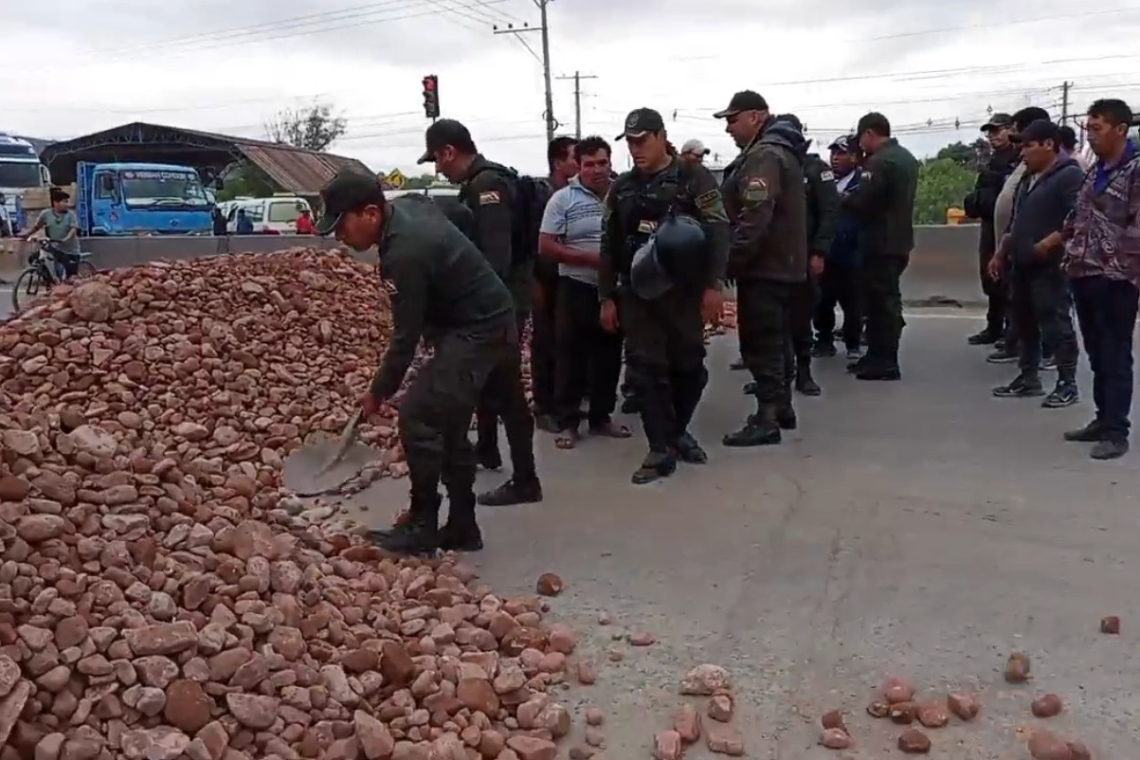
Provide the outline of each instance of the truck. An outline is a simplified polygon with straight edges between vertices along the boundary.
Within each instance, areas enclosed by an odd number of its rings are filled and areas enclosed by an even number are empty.
[[[204,187],[196,170],[192,167],[158,163],[110,163],[78,162],[76,170],[75,207],[80,234],[86,236],[120,236],[154,234],[211,234],[213,199]]]
[[[50,185],[51,178],[47,167],[42,164],[33,145],[28,141],[7,133],[0,132],[0,192],[4,197],[4,205],[16,230],[23,229],[31,222],[24,217],[21,199],[24,192],[32,189],[45,188]]]

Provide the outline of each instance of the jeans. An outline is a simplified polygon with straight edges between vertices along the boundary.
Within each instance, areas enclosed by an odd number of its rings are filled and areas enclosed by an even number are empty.
[[[1078,348],[1070,314],[1070,307],[1066,278],[1058,265],[1047,264],[1030,268],[1014,268],[1011,286],[1013,316],[1021,339],[1019,349],[1019,366],[1022,376],[1029,378],[1038,377],[1043,343],[1056,359],[1059,380],[1068,383],[1075,383]]]
[[[1126,440],[1130,427],[1130,411],[1133,389],[1133,336],[1140,297],[1137,287],[1129,282],[1100,276],[1073,278],[1071,284],[1082,337],[1093,373],[1093,392],[1097,419],[1104,427],[1109,437]]]

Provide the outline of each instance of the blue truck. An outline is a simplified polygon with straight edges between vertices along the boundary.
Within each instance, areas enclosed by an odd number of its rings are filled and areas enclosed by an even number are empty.
[[[211,234],[213,199],[202,184],[197,171],[191,167],[165,164],[143,163],[106,163],[78,162],[76,172],[76,197],[74,201],[80,234],[87,236],[128,236],[150,234]]]

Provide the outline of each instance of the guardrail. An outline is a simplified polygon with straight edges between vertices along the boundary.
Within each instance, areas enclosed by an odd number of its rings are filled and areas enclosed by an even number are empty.
[[[976,225],[934,225],[916,227],[916,246],[902,284],[904,299],[909,303],[949,302],[976,306],[984,301],[979,282],[979,266],[977,252],[978,229]],[[313,236],[254,235],[218,237],[196,236],[174,236],[126,238],[89,238],[83,240],[83,250],[92,252],[92,261],[100,270],[126,267],[161,259],[181,260],[243,252],[269,252],[301,246],[330,250],[337,247],[335,241]],[[357,255],[363,261],[376,262],[375,251]],[[0,264],[0,270],[11,271],[20,268],[14,256],[12,265]]]

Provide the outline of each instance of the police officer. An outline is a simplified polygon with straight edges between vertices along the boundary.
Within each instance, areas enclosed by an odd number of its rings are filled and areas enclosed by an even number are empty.
[[[686,162],[670,154],[664,123],[658,111],[643,107],[629,113],[623,133],[635,167],[617,178],[606,196],[602,227],[601,264],[599,275],[600,319],[603,327],[612,332],[623,327],[626,336],[627,370],[641,394],[641,417],[650,452],[631,478],[635,484],[647,483],[674,473],[678,458],[691,463],[704,463],[708,457],[688,429],[708,379],[705,367],[704,324],[718,319],[722,303],[721,287],[728,246],[728,228],[721,196],[713,176],[702,166]]]
[[[829,164],[816,153],[806,153],[812,141],[805,139],[803,160],[807,203],[808,268],[807,280],[793,289],[790,306],[790,339],[786,344],[786,369],[794,379],[796,390],[805,395],[817,397],[822,390],[811,375],[811,364],[813,343],[812,326],[814,311],[819,299],[818,279],[824,271],[825,257],[836,234],[840,203],[834,175]],[[778,115],[777,121],[786,121],[803,133],[802,122],[794,114]]]
[[[741,149],[741,154],[726,168],[722,187],[732,231],[727,272],[737,283],[738,327],[742,357],[754,378],[758,412],[749,416],[743,428],[724,437],[723,445],[738,447],[774,444],[781,442],[781,428],[791,429],[797,426],[787,379],[785,344],[790,338],[790,307],[793,291],[805,282],[807,275],[807,204],[802,158],[806,148],[804,138],[793,124],[772,118],[766,100],[753,90],[735,93],[726,109],[713,116],[726,120],[726,131]]]
[[[513,366],[517,372],[518,339],[510,293],[477,248],[430,203],[407,201],[386,202],[382,187],[374,177],[346,172],[333,179],[322,192],[324,215],[315,228],[320,235],[335,233],[338,240],[359,252],[378,246],[380,275],[395,284],[394,329],[390,344],[361,404],[365,417],[375,414],[399,389],[422,337],[434,348],[434,355],[416,374],[399,405],[399,430],[409,471],[411,500],[407,516],[392,530],[379,533],[378,544],[390,551],[409,554],[432,553],[438,548],[471,551],[482,549],[482,538],[475,517],[475,458],[468,436],[470,421],[482,388],[489,382],[509,385],[509,375],[498,369]],[[449,497],[448,523],[438,530],[441,479]]]
[[[997,199],[1008,178],[1020,162],[1020,148],[1010,140],[1014,120],[1009,114],[995,113],[981,128],[991,146],[990,158],[978,174],[974,189],[964,198],[964,209],[968,217],[980,220],[979,252],[980,276],[983,291],[988,300],[986,328],[968,338],[970,345],[993,345],[1003,337],[1008,309],[1007,284],[989,276],[988,269],[997,247],[997,236],[994,225],[994,215]]]
[[[517,175],[510,169],[487,160],[477,149],[467,128],[457,120],[441,119],[426,129],[426,150],[419,163],[435,162],[436,171],[460,186],[460,198],[470,209],[474,217],[474,240],[494,271],[509,288],[514,300],[517,331],[521,335],[528,317],[533,289],[533,259],[518,261],[512,254]],[[543,496],[536,470],[533,445],[534,419],[526,400],[521,373],[521,352],[496,369],[496,377],[486,385],[477,414],[478,440],[476,450],[479,463],[490,470],[501,467],[497,433],[498,417],[503,418],[513,467],[512,477],[498,488],[479,496],[479,503],[488,506],[505,506],[542,501]],[[507,373],[511,377],[500,379],[498,373]],[[517,340],[512,347],[517,353],[520,349]]]
[[[900,278],[907,265],[914,242],[913,216],[919,164],[912,154],[891,137],[890,123],[882,113],[871,112],[858,121],[857,133],[861,148],[868,157],[862,169],[858,186],[843,196],[843,203],[860,215],[862,225],[864,301],[867,324],[867,353],[848,368],[861,380],[898,380],[901,376],[898,361],[898,350],[903,324]]]

